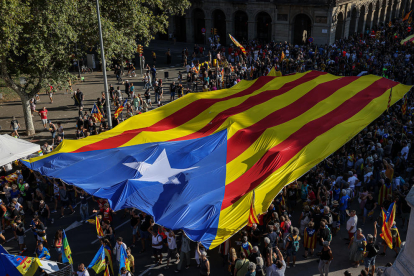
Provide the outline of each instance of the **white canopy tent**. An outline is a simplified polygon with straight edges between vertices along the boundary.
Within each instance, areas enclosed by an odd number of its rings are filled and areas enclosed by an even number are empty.
[[[40,150],[40,145],[36,144],[20,139],[15,138],[6,134],[4,135],[0,135],[0,167],[6,164],[25,157],[36,152]]]

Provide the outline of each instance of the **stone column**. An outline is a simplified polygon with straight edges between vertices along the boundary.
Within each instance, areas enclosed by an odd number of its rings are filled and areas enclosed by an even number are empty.
[[[186,42],[189,43],[194,43],[194,28],[191,16],[188,14],[187,13],[186,20]]]
[[[400,18],[401,4],[400,0],[397,4],[396,9],[396,13],[395,14],[396,18]]]
[[[369,27],[368,24],[366,24],[365,29],[368,28],[369,28],[370,31],[373,25],[373,22],[372,21],[374,16],[374,12],[372,12],[371,15]],[[369,16],[367,13],[366,20],[365,20],[366,22]]]
[[[331,45],[335,43],[335,39],[336,33],[337,24],[330,24],[329,26],[329,30],[328,30],[330,35],[329,36],[329,40],[328,44]]]
[[[344,23],[344,29],[343,34],[344,38],[348,38],[349,34],[350,28],[351,17],[347,17]]]
[[[224,38],[221,38],[222,42],[222,44],[229,45],[231,42],[229,37],[228,34],[234,34],[234,30],[233,28],[234,24],[233,20],[226,20],[226,34]]]
[[[248,40],[250,41],[254,39],[255,39],[256,34],[255,27],[255,21],[248,21]]]
[[[362,28],[362,33],[365,34],[366,23],[367,15],[368,14],[364,14],[360,16],[363,16],[364,20],[363,19],[363,24],[361,30]]]
[[[355,28],[353,34],[357,33],[358,32],[359,18],[361,17],[357,16],[356,17]]]
[[[399,254],[392,267],[385,269],[385,275],[390,276],[414,276],[414,188],[412,188],[406,198],[407,202],[408,202],[411,209],[410,217],[407,232],[405,244]]]

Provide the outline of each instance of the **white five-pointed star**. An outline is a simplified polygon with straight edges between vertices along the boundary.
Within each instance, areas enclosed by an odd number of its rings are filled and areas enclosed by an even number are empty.
[[[177,169],[171,168],[165,148],[157,158],[153,164],[149,164],[145,162],[140,162],[122,163],[126,166],[136,170],[143,176],[137,179],[141,181],[154,182],[158,182],[162,184],[172,183],[173,184],[180,184],[180,182],[176,176],[180,173],[197,168],[198,167],[193,167],[185,169]]]

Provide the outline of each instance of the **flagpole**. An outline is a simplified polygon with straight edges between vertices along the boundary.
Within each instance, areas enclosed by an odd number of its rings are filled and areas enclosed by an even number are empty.
[[[111,108],[110,105],[110,101],[108,87],[107,83],[108,83],[107,79],[106,68],[106,64],[104,51],[103,40],[101,22],[100,17],[99,0],[96,0],[96,4],[98,23],[100,41],[101,57],[102,63],[101,61],[104,81],[104,85],[106,100],[107,117],[108,121],[108,125],[109,129],[112,129]]]

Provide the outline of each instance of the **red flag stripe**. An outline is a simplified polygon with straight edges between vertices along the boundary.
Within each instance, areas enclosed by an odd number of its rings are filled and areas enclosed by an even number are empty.
[[[149,131],[156,132],[163,131],[177,127],[187,122],[209,108],[210,107],[217,102],[229,100],[235,98],[242,97],[253,93],[274,79],[275,77],[266,76],[259,79],[248,88],[235,94],[219,99],[200,99],[191,103],[187,106],[181,109],[151,126],[144,128],[126,131],[121,134],[83,147],[73,152],[83,152],[95,150],[100,150],[114,148],[118,147],[126,143],[132,139],[142,131]]]
[[[172,141],[187,140],[194,139],[207,136],[213,133],[224,123],[226,119],[233,115],[241,113],[255,106],[263,103],[283,94],[288,92],[297,86],[313,80],[318,77],[327,73],[313,71],[300,78],[291,82],[284,84],[280,89],[276,90],[268,90],[251,97],[247,99],[241,104],[228,109],[220,113],[200,130],[189,135],[172,140]],[[347,77],[342,79],[348,79]]]
[[[246,150],[269,128],[285,123],[299,116],[309,110],[321,101],[324,100],[341,88],[355,81],[359,77],[347,77],[332,81],[321,83],[301,98],[289,105],[270,114],[255,124],[244,129],[238,131],[228,140],[227,147],[229,149],[227,152],[227,163],[229,163]]]
[[[384,89],[378,89],[378,86],[390,88],[398,84],[388,79],[379,79],[367,88],[341,104],[338,108],[315,120],[310,122],[294,133],[285,140],[270,150],[246,172],[234,181],[226,185],[225,194],[222,205],[222,210],[228,207],[234,203],[244,195],[256,187],[275,171],[288,162],[292,158],[302,149],[320,135],[328,131],[332,128],[355,115],[374,99],[385,93]],[[233,148],[228,147],[228,153]]]

